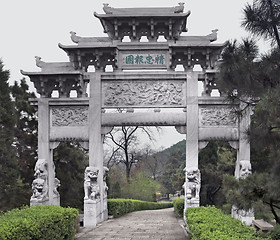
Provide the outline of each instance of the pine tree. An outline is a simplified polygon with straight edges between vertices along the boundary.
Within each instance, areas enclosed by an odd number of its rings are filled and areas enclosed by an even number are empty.
[[[24,183],[28,184],[28,188],[30,191],[30,187],[33,180],[34,168],[35,163],[37,159],[37,122],[36,111],[34,107],[29,103],[29,98],[36,98],[35,94],[28,92],[29,88],[24,78],[19,83],[15,82],[13,86],[11,86],[11,92],[14,100],[16,121],[15,124],[15,144],[17,151],[17,158],[21,176]]]
[[[15,206],[19,198],[18,194],[20,194],[17,188],[20,183],[20,179],[16,157],[16,149],[14,145],[14,129],[15,121],[14,106],[11,98],[10,91],[8,83],[9,76],[9,72],[6,70],[4,70],[4,65],[0,60],[0,210],[6,210],[10,209]]]
[[[54,162],[56,169],[56,176],[60,181],[61,185],[58,190],[60,194],[61,200],[61,206],[67,207],[68,206],[74,207],[83,210],[83,203],[84,191],[83,187],[84,179],[84,171],[88,163],[88,158],[84,151],[76,144],[72,143],[62,142],[54,152]]]
[[[247,4],[243,10],[244,14],[244,18],[242,24],[242,25],[246,30],[255,35],[272,41],[272,44],[276,43],[280,50],[280,39],[279,35],[280,23],[280,2],[277,0],[254,0],[252,4]]]
[[[279,145],[280,135],[280,60],[280,44],[279,40],[280,6],[279,2],[271,0],[266,1],[262,0],[255,0],[253,5],[246,5],[244,12],[245,16],[243,26],[253,34],[270,39],[277,43],[279,48],[271,49],[271,51],[263,55],[258,55],[256,49],[256,44],[247,44],[253,40],[247,40],[239,44],[235,42],[229,45],[223,53],[223,61],[220,66],[219,84],[223,89],[233,99],[238,99],[245,102],[257,104],[252,117],[252,123],[251,130],[249,135],[252,147],[252,156],[253,174],[246,179],[237,181],[233,178],[228,176],[224,178],[225,193],[229,202],[236,205],[241,208],[247,209],[254,206],[257,214],[263,215],[264,209],[269,209],[276,222],[280,225],[280,191],[278,187],[279,183],[280,157]]]

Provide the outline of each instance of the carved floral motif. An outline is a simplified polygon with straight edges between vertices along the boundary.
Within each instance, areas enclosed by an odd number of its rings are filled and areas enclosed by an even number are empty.
[[[129,81],[126,82],[103,83],[103,101],[104,105],[109,106],[132,106],[161,105],[183,105],[184,94],[183,87],[184,82],[182,81],[171,82],[163,81],[145,81],[147,82],[139,81]]]
[[[234,109],[233,108],[219,107],[203,107],[201,108],[200,109],[200,121],[201,125],[206,126],[220,126],[237,125],[237,120]]]
[[[83,106],[74,106],[70,107],[60,107],[52,108],[52,126],[57,126],[55,127],[62,126],[83,126],[87,125],[88,121],[88,107]]]

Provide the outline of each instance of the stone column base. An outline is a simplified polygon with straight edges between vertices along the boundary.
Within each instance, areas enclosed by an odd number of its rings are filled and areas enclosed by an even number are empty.
[[[100,200],[84,200],[84,227],[95,227],[100,220]]]
[[[30,202],[30,206],[43,205],[43,206],[48,205],[50,205],[50,201],[48,200],[43,200],[31,199]]]
[[[191,200],[187,199],[185,201],[186,208],[193,207],[199,207],[200,205],[198,204],[200,204],[198,199],[189,199]]]
[[[103,203],[103,208],[102,217],[102,221],[106,221],[108,218],[108,213],[107,202],[107,198],[104,198]]]
[[[187,223],[187,219],[186,218],[185,213],[187,209],[187,208],[192,207],[199,207],[200,205],[199,199],[186,199],[186,195],[185,197],[184,208],[184,212],[183,216],[184,215],[183,217],[186,224]]]
[[[48,199],[41,200],[40,198],[40,200],[36,199],[31,199],[30,202],[30,206],[41,205],[45,206],[46,205],[55,205],[60,206],[60,196],[56,197],[55,196],[52,200]]]

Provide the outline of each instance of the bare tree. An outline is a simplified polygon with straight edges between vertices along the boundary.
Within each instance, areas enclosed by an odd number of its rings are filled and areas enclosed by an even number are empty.
[[[121,127],[114,128],[111,132],[107,134],[106,138],[112,141],[112,142],[116,147],[114,151],[111,156],[111,165],[113,161],[115,165],[116,164],[122,164],[125,166],[126,176],[127,181],[130,182],[130,176],[132,167],[139,162],[140,158],[140,152],[138,147],[139,145],[139,140],[136,132],[141,132],[145,133],[148,137],[150,141],[154,141],[153,135],[151,129],[147,127],[142,127],[138,126],[134,127],[130,126],[127,127],[123,126]]]
[[[156,153],[158,152],[154,150],[152,150],[150,145],[146,145],[142,151],[141,162],[141,167],[145,169],[151,175],[154,180],[158,177],[162,169],[162,159],[160,155]]]

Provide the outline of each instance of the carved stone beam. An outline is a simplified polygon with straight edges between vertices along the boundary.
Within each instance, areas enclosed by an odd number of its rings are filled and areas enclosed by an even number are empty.
[[[156,125],[161,126],[177,126],[177,125],[181,126],[186,124],[186,118],[185,113],[178,113],[174,114],[170,113],[154,113],[150,112],[145,114],[141,113],[103,113],[102,116],[102,125],[105,126],[139,126],[143,125],[152,126]]]

